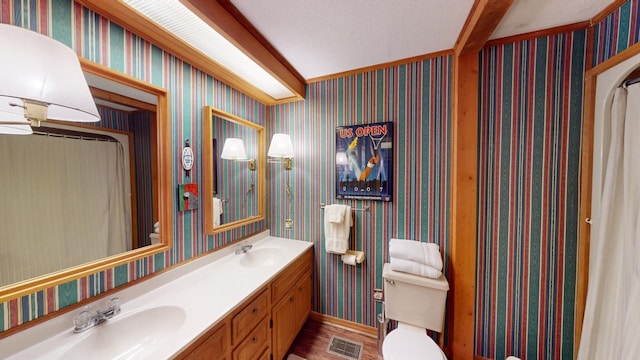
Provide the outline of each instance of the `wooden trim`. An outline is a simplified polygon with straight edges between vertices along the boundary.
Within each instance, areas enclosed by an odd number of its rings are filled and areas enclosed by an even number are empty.
[[[447,320],[449,343],[454,358],[472,358],[474,352],[476,246],[477,181],[478,105],[478,78],[479,64],[477,52],[461,56],[454,56],[454,63],[452,108],[453,112],[451,129],[451,204],[449,280],[449,303],[447,307]]]
[[[477,53],[483,47],[515,0],[476,0],[470,12],[456,42],[454,49],[456,54],[463,55]]]
[[[593,165],[593,139],[594,133],[596,77],[592,76],[585,79],[584,104],[584,111],[582,129],[581,149],[580,172],[580,189],[578,227],[577,269],[574,343],[574,348],[578,350],[580,342],[586,303],[588,284],[589,257],[590,241],[590,234],[591,226],[584,220],[591,217],[592,189]]]
[[[87,0],[76,0],[76,2],[96,12],[104,17],[152,43],[199,69],[213,76],[217,79],[265,104],[271,104],[276,100],[255,86],[198,51],[179,38],[165,30],[128,6],[121,1]],[[304,92],[300,94],[293,92],[299,96],[304,96]]]
[[[329,75],[313,78],[307,80],[307,84],[318,82],[364,73],[398,66],[440,57],[454,54],[452,49],[417,56],[393,61],[386,63],[378,64],[361,68],[346,71]]]
[[[473,360],[492,360],[494,359],[483,357],[478,355],[474,355],[473,358]]]
[[[111,102],[120,104],[135,108],[140,110],[144,110],[152,112],[156,112],[156,105],[147,103],[139,100],[134,99],[121,95],[117,94],[101,89],[89,86],[89,88],[91,93],[93,97]]]
[[[377,338],[377,329],[373,327],[338,318],[312,311],[309,318],[315,321],[328,324],[370,337]]]
[[[305,80],[297,71],[267,40],[244,16],[229,0],[180,0],[183,4],[220,33],[238,48],[291,90],[296,95],[303,96],[305,92]]]
[[[485,47],[495,46],[505,44],[523,41],[537,38],[551,36],[567,32],[571,32],[580,30],[589,29],[590,22],[586,21],[577,23],[560,26],[527,33],[491,40],[486,42]]]
[[[609,59],[598,65],[588,70],[585,75],[585,78],[590,77],[594,77],[603,72],[611,68],[640,53],[640,43],[637,43],[617,54]]]
[[[603,20],[608,16],[615,11],[625,3],[628,1],[626,0],[615,0],[601,11],[601,12],[595,15],[591,20],[591,24],[595,24]]]

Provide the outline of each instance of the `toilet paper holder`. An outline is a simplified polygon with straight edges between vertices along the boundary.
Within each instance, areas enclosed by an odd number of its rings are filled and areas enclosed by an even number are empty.
[[[365,258],[364,252],[360,251],[351,250],[347,250],[345,254],[342,254],[341,258],[344,263],[348,265],[355,265],[359,264],[363,262]]]

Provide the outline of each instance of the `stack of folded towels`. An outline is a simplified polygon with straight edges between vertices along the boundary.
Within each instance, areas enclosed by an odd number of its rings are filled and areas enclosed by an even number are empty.
[[[395,271],[399,271],[413,274],[425,277],[434,278],[439,278],[442,274],[443,262],[439,250],[439,245],[434,243],[427,243],[411,240],[395,239],[391,239],[389,245],[389,250],[391,269]]]

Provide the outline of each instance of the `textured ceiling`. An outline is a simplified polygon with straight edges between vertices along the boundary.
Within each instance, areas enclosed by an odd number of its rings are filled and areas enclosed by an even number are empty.
[[[287,60],[306,80],[408,58],[452,49],[475,1],[473,0],[262,0],[230,0],[238,9]],[[615,0],[516,0],[491,37],[495,39],[584,21],[590,19],[611,4]]]

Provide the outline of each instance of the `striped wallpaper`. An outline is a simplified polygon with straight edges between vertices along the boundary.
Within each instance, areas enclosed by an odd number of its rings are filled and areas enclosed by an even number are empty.
[[[640,41],[640,0],[629,0],[613,12],[600,22],[594,25],[593,53],[592,66],[598,65],[631,46]]]
[[[374,288],[382,288],[382,265],[387,260],[387,245],[390,238],[397,237],[439,243],[446,259],[448,255],[449,233],[449,166],[452,58],[445,56],[390,68],[313,83],[307,86],[305,101],[271,106],[268,133],[284,132],[291,135],[295,152],[293,168],[289,173],[278,165],[270,165],[270,227],[273,235],[314,241],[316,247],[313,311],[375,327],[375,315],[382,310],[375,306],[372,295]],[[392,202],[341,200],[335,199],[335,128],[339,126],[381,122],[394,121],[394,171],[396,179]],[[321,203],[346,203],[356,208],[370,207],[369,212],[355,212],[355,239],[352,239],[350,248],[364,251],[366,258],[364,263],[356,267],[344,265],[336,255],[328,254],[324,251],[323,211],[320,207]],[[294,221],[293,230],[284,230],[284,221],[289,215]],[[286,197],[285,188],[288,176],[293,193],[290,200]]]
[[[480,54],[480,84],[478,184],[478,219],[476,323],[475,354],[494,359],[503,359],[510,354],[526,359],[572,359],[575,351],[573,344],[574,339],[578,198],[583,79],[585,66],[586,30],[484,48]]]
[[[210,105],[265,126],[266,106],[228,86],[106,19],[71,0],[0,0],[0,21],[30,29],[52,37],[70,46],[82,57],[150,83],[167,89],[170,93],[170,123],[172,138],[171,151],[173,158],[172,188],[177,188],[177,183],[194,182],[201,184],[202,154],[202,135],[201,126],[203,105]],[[264,221],[214,236],[203,236],[203,223],[200,210],[178,212],[177,204],[173,204],[174,233],[172,250],[90,275],[86,277],[0,304],[0,332],[11,328],[96,295],[105,291],[186,260],[246,235],[265,229]],[[196,162],[189,179],[179,166],[179,152],[187,138],[195,151]]]

